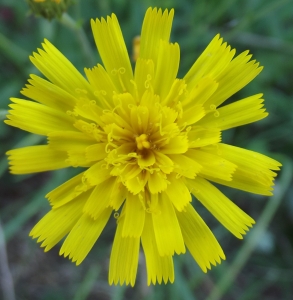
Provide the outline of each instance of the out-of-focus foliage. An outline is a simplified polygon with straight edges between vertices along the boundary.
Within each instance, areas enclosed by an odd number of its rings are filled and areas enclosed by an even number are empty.
[[[24,0],[0,0],[0,119],[4,120],[10,97],[21,97],[19,91],[24,85],[30,73],[38,72],[30,62],[28,56],[39,47],[45,37],[60,49],[82,73],[84,67],[90,67],[100,61],[96,51],[90,27],[90,18],[102,17],[114,12],[119,19],[126,42],[131,53],[132,38],[139,34],[145,10],[151,5],[166,8],[175,8],[172,39],[181,45],[181,62],[180,77],[185,73],[215,34],[220,33],[228,43],[237,49],[237,53],[249,49],[254,56],[265,68],[253,82],[234,96],[232,101],[263,91],[267,110],[271,114],[262,121],[226,132],[223,137],[225,142],[258,151],[276,158],[285,165],[276,182],[275,196],[271,198],[261,197],[238,191],[224,190],[236,203],[259,222],[243,241],[237,240],[220,225],[198,204],[194,201],[196,207],[217,236],[227,256],[227,260],[207,274],[203,274],[189,254],[178,257],[175,261],[175,284],[150,287],[145,286],[144,256],[141,257],[137,283],[134,288],[109,286],[107,282],[108,260],[116,224],[110,223],[84,263],[78,267],[58,255],[58,246],[46,254],[28,237],[29,229],[50,209],[44,195],[71,176],[77,170],[65,170],[37,175],[13,176],[8,173],[5,153],[8,149],[41,143],[43,138],[6,126],[1,120],[0,127],[0,217],[5,237],[5,241],[0,254],[0,263],[3,267],[3,248],[7,250],[8,262],[14,283],[16,298],[25,300],[98,299],[175,299],[220,299],[225,292],[223,299],[231,300],[260,299],[291,299],[293,290],[292,280],[293,274],[293,189],[290,185],[292,167],[293,137],[293,0],[248,0],[244,1],[228,0],[172,0],[160,1],[100,0],[74,1],[67,14],[78,24],[69,22],[67,17],[62,22],[55,20],[49,21],[29,14],[29,8]],[[1,274],[0,283],[5,282]],[[78,28],[83,27],[84,34]],[[86,35],[89,45],[84,39]],[[2,291],[0,286],[0,299]]]

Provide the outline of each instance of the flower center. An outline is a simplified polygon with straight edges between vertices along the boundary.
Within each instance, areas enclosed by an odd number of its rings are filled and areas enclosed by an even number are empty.
[[[138,149],[141,150],[145,149],[149,149],[151,146],[150,142],[148,140],[148,136],[146,134],[142,134],[138,137],[136,137],[136,144]]]

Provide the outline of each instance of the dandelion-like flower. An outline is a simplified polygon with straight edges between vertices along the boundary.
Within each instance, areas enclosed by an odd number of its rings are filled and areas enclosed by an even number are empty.
[[[30,59],[48,80],[33,75],[21,93],[34,101],[12,98],[11,110],[6,123],[24,130],[48,137],[48,144],[8,151],[12,174],[21,174],[46,171],[69,167],[83,167],[84,171],[50,192],[47,196],[52,208],[29,233],[48,251],[66,236],[59,254],[67,256],[78,265],[83,261],[99,237],[112,214],[118,221],[110,258],[109,283],[135,284],[141,242],[145,254],[148,283],[174,282],[173,255],[185,253],[186,247],[204,272],[225,258],[223,251],[211,231],[193,207],[191,194],[209,210],[232,234],[241,239],[255,221],[215,187],[212,182],[253,193],[265,195],[271,195],[275,170],[279,170],[280,163],[262,154],[221,143],[221,131],[257,121],[267,116],[263,104],[262,94],[257,94],[224,106],[224,101],[250,82],[262,69],[247,51],[235,56],[235,49],[231,49],[218,35],[213,39],[182,80],[177,77],[180,55],[179,44],[169,42],[171,27],[174,11],[149,8],[146,13],[142,28],[139,54],[133,71],[117,18],[114,14],[104,19],[91,21],[95,41],[103,63],[85,71],[87,79],[83,77],[65,57],[47,40]]]

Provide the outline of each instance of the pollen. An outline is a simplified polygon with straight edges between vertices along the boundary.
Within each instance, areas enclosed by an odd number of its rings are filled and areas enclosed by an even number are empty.
[[[149,141],[148,140],[148,136],[146,134],[142,134],[138,137],[136,137],[136,141],[137,147],[139,150],[148,149],[152,146],[151,145]]]

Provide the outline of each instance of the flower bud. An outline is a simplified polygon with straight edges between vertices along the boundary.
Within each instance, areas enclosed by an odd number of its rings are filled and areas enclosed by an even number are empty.
[[[27,2],[30,7],[32,13],[37,16],[42,16],[45,18],[50,20],[54,18],[59,18],[63,15],[61,14],[66,11],[72,2],[72,0],[27,0]]]

